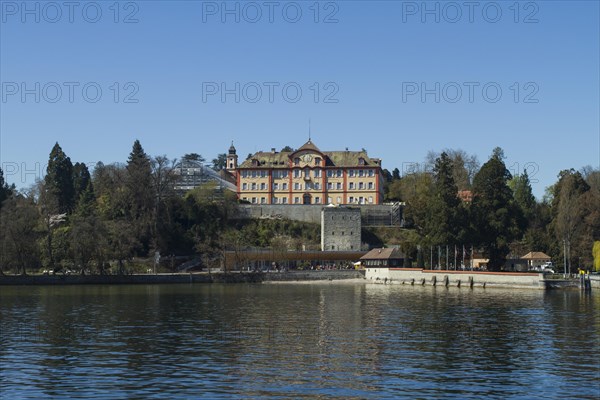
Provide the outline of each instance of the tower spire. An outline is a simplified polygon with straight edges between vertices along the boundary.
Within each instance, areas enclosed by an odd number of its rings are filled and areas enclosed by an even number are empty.
[[[309,117],[309,129],[308,131],[309,141],[311,141],[311,120]]]

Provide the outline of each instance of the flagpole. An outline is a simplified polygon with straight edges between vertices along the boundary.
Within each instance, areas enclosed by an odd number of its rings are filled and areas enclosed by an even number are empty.
[[[430,269],[433,269],[433,245],[430,245]]]
[[[449,269],[448,264],[448,245],[446,245],[446,263],[445,265],[447,271]]]
[[[474,259],[474,254],[473,245],[471,245],[471,263],[470,261],[471,266],[471,270],[473,270],[474,266],[473,257]]]
[[[455,243],[454,248],[454,270],[458,269],[457,268],[457,248]]]

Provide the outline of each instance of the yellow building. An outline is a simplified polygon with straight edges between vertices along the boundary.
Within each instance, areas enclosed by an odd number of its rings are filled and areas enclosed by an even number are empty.
[[[383,177],[380,159],[370,158],[365,151],[322,151],[310,140],[297,150],[289,152],[278,152],[273,149],[269,152],[257,152],[237,167],[237,157],[234,146],[230,147],[227,162],[227,170],[237,178],[237,192],[239,199],[254,204],[381,204],[383,200]]]

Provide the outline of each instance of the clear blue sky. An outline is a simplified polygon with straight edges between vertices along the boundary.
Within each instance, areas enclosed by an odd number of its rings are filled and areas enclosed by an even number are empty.
[[[2,86],[0,105],[0,158],[8,181],[22,188],[32,183],[37,172],[43,170],[51,148],[57,140],[74,162],[125,162],[134,139],[139,138],[148,154],[177,158],[194,151],[210,159],[227,150],[232,139],[242,159],[251,152],[289,145],[297,148],[306,141],[311,118],[313,140],[322,150],[367,149],[372,157],[380,157],[388,170],[422,162],[429,149],[461,148],[485,162],[495,146],[503,147],[510,170],[519,173],[527,166],[538,199],[562,169],[600,164],[599,88],[600,14],[598,1],[548,1],[526,2],[476,2],[472,9],[460,2],[427,2],[427,11],[421,2],[365,1],[315,2],[226,2],[232,13],[224,13],[223,2],[161,1],[107,2],[77,2],[71,10],[61,2],[17,2],[0,1],[0,79]],[[221,99],[221,82],[234,92]],[[239,102],[235,101],[235,83],[239,82]],[[298,87],[303,91],[297,102],[293,102]],[[103,95],[94,103],[97,88]],[[422,99],[422,89],[431,90]],[[120,89],[116,101],[116,81]],[[138,103],[125,102],[127,96]]]

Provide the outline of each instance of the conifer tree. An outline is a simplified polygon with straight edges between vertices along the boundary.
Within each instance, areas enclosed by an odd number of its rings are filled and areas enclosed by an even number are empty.
[[[57,142],[50,153],[45,180],[45,189],[52,200],[53,206],[49,211],[60,214],[65,213],[69,213],[73,210],[74,202],[73,171],[73,166],[69,157],[65,154]]]
[[[458,234],[460,225],[459,214],[460,200],[458,197],[458,190],[453,177],[453,164],[447,153],[443,152],[440,157],[436,159],[434,169],[434,182],[433,195],[428,204],[427,234],[432,244],[445,245],[456,244],[458,240]]]
[[[496,148],[490,158],[475,176],[473,186],[474,198],[470,208],[474,242],[484,250],[484,255],[489,259],[488,266],[489,270],[499,270],[504,263],[509,252],[509,245],[512,241],[521,237],[525,223],[521,210],[515,203],[512,192],[507,183],[512,177],[503,160],[504,155],[502,149]]]

